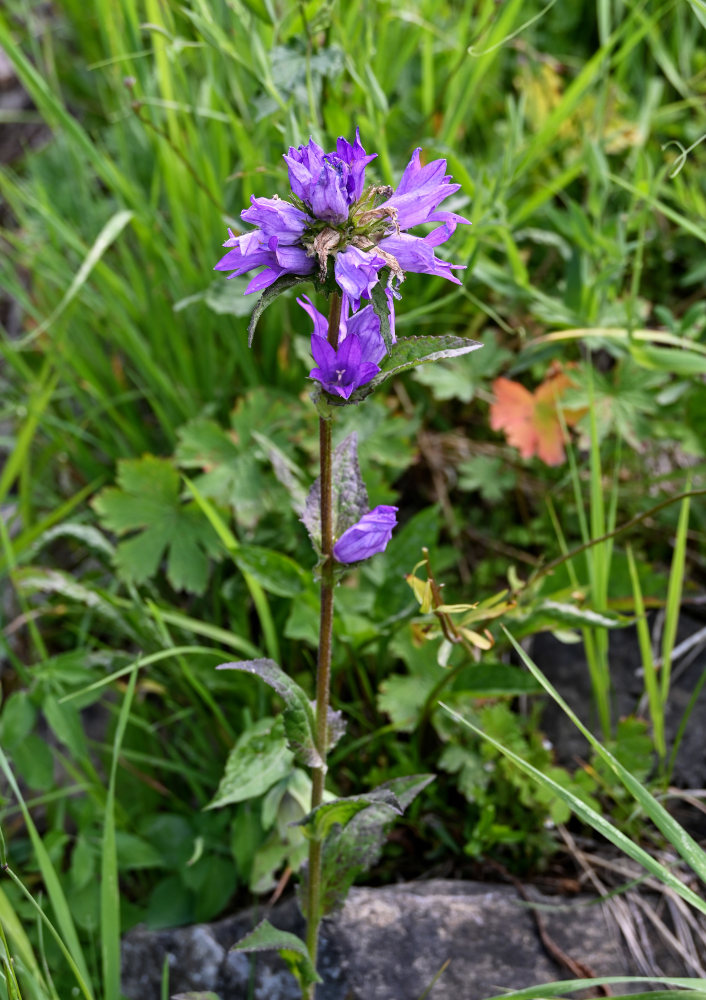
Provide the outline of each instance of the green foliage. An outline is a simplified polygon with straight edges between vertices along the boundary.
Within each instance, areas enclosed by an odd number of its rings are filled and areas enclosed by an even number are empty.
[[[304,821],[311,834],[323,840],[322,885],[320,895],[321,917],[334,912],[342,906],[350,887],[358,876],[371,868],[379,859],[387,828],[394,818],[406,809],[423,789],[434,779],[434,775],[415,775],[392,779],[369,793],[348,799],[340,799],[324,804]],[[299,903],[308,920],[315,916],[308,912],[308,873],[305,869],[299,888]]]
[[[167,556],[167,577],[175,590],[183,589],[202,594],[208,582],[208,557],[220,556],[221,550],[217,537],[195,503],[183,504],[180,498],[179,475],[170,462],[149,456],[140,459],[123,461],[118,465],[117,487],[106,488],[92,501],[104,527],[120,536],[130,533],[132,537],[119,543],[116,552],[116,564],[121,577],[140,584],[154,575],[163,557]]]
[[[293,757],[288,749],[284,731],[284,720],[280,716],[277,720],[265,717],[242,735],[229,754],[225,770],[217,791],[209,807],[218,808],[262,795],[274,784],[290,773]]]
[[[267,658],[249,661],[242,661],[220,665],[218,669],[242,671],[256,675],[273,689],[285,702],[282,718],[283,729],[289,749],[295,756],[298,762],[307,766],[322,766],[322,760],[316,745],[314,712],[311,703],[299,685],[275,663]]]
[[[304,942],[294,934],[276,929],[267,920],[263,920],[253,931],[235,945],[234,950],[246,952],[269,951],[277,951],[304,990],[312,984],[321,981],[313,966]]]

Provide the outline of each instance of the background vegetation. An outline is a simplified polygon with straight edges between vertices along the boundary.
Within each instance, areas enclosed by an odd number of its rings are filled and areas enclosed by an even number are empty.
[[[0,19],[0,42],[34,105],[2,121],[48,125],[51,133],[0,173],[3,308],[0,563],[2,586],[0,761],[7,781],[2,820],[11,863],[62,933],[89,995],[116,997],[117,934],[142,920],[155,927],[211,918],[283,883],[301,848],[288,823],[306,810],[309,779],[286,760],[266,757],[277,711],[263,686],[213,667],[223,660],[270,654],[310,688],[316,644],[317,600],[305,530],[291,504],[315,477],[315,416],[307,395],[308,322],[289,296],[265,312],[252,352],[247,349],[245,281],[212,274],[221,243],[252,195],[287,194],[283,151],[314,136],[326,147],[358,126],[379,183],[395,184],[415,147],[442,158],[461,187],[451,207],[472,219],[452,240],[451,259],[468,265],[462,287],[410,274],[398,314],[398,334],[455,332],[485,343],[469,357],[424,369],[341,420],[340,435],[357,431],[371,503],[398,503],[403,525],[387,550],[338,594],[334,698],[355,722],[331,761],[340,794],[361,790],[393,776],[433,770],[439,774],[388,846],[377,879],[429,869],[462,872],[486,856],[524,874],[545,866],[556,847],[551,827],[569,818],[568,805],[435,705],[440,694],[456,712],[639,839],[652,836],[600,761],[572,772],[559,766],[541,733],[539,684],[512,659],[502,624],[518,639],[545,630],[583,643],[594,695],[593,724],[637,777],[667,785],[675,749],[664,729],[679,608],[703,582],[706,395],[706,263],[706,8],[701,0],[554,2],[332,2],[101,0],[48,5],[9,0]],[[552,421],[570,423],[571,448],[556,467],[520,454],[490,423],[495,378],[506,377],[533,392],[560,369],[568,376],[561,414],[535,397],[524,405],[541,438]],[[0,916],[30,996],[63,996],[68,966],[18,881],[0,888]],[[644,714],[618,722],[612,704],[609,630],[636,616],[645,681]],[[235,744],[260,763],[244,776],[225,767]],[[468,607],[434,614],[430,573],[452,604]],[[655,653],[645,614],[652,607],[666,612]]]

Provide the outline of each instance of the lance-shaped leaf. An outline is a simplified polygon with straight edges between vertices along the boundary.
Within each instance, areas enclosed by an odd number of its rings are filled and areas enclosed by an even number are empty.
[[[394,347],[390,326],[390,306],[385,289],[387,276],[389,273],[387,269],[383,269],[380,273],[380,279],[374,286],[371,292],[371,299],[374,311],[380,322],[380,333],[383,339],[388,355]]]
[[[264,290],[253,311],[248,326],[248,346],[252,346],[255,330],[260,317],[264,311],[277,297],[290,288],[307,281],[311,281],[311,277],[307,277],[294,274],[284,274],[271,285]]]
[[[403,810],[396,796],[388,788],[379,788],[371,792],[345,798],[340,798],[321,804],[313,810],[297,824],[303,827],[305,833],[310,840],[324,841],[336,824],[343,829],[360,812],[372,806],[377,808],[381,816],[385,815],[388,820],[392,820],[395,815],[401,815]]]
[[[293,756],[289,748],[285,732],[284,720],[281,716],[276,719],[268,718],[261,720],[241,735],[229,754],[224,773],[215,796],[206,808],[219,808],[264,794],[276,783],[291,773]]]
[[[250,660],[231,662],[219,665],[216,669],[222,670],[227,669],[237,670],[256,675],[273,689],[286,703],[282,714],[289,748],[294,754],[298,763],[311,767],[320,767],[324,765],[315,743],[315,720],[313,708],[305,692],[271,659],[262,658]]]
[[[369,508],[368,494],[360,472],[357,453],[357,434],[354,432],[343,440],[333,451],[332,461],[333,533],[335,538],[339,537],[350,527],[359,521]],[[321,544],[321,516],[320,512],[321,482],[319,476],[312,486],[308,496],[302,520],[307,528],[315,549],[320,552]]]
[[[469,338],[465,338],[450,335],[410,337],[398,339],[396,343],[391,345],[387,357],[383,360],[382,369],[370,382],[354,391],[348,400],[337,400],[332,397],[328,400],[331,405],[338,405],[360,402],[381,385],[391,378],[407,370],[436,361],[466,354],[481,348],[482,344]]]
[[[322,885],[319,917],[331,913],[341,907],[351,886],[356,878],[377,862],[383,846],[387,828],[396,815],[382,796],[355,813],[344,826],[334,825],[330,830],[323,846],[322,859]],[[392,779],[370,794],[387,792],[393,795],[401,810],[406,809],[416,796],[434,779],[434,775],[416,775]],[[301,873],[300,887],[298,891],[299,904],[306,919],[311,919],[312,915],[307,913],[308,887],[308,872],[306,868]]]
[[[313,984],[321,981],[313,965],[304,941],[293,934],[276,928],[264,919],[254,930],[234,946],[231,950],[246,952],[275,951],[279,953],[299,983],[303,990],[307,990]]]
[[[170,1000],[222,1000],[219,996],[211,991],[201,992],[188,991],[190,992],[177,994],[172,996]]]

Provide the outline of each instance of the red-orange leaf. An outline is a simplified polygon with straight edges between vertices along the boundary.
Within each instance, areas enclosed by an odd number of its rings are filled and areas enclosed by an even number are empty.
[[[560,465],[565,459],[563,432],[557,409],[557,402],[572,382],[566,374],[560,372],[550,376],[532,393],[519,383],[503,378],[496,379],[493,384],[495,399],[490,408],[490,423],[493,430],[504,431],[509,444],[519,449],[523,459],[536,455],[548,465]],[[566,422],[573,423],[578,414],[573,414]]]

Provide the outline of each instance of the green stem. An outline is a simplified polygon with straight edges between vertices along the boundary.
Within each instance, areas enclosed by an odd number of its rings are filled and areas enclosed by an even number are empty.
[[[332,460],[332,420],[319,417],[321,548],[322,553],[320,631],[316,684],[316,743],[323,765],[313,769],[311,807],[312,811],[322,803],[326,771],[328,706],[329,702],[333,621],[333,543]],[[307,918],[307,946],[312,962],[316,968],[321,904],[322,841],[312,840],[309,847]],[[337,350],[341,308],[341,297],[335,292],[331,298],[328,326],[328,341]],[[315,984],[304,993],[304,1000],[314,1000]]]

